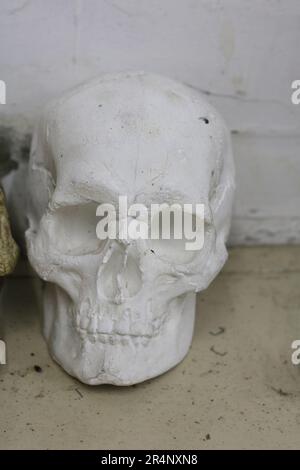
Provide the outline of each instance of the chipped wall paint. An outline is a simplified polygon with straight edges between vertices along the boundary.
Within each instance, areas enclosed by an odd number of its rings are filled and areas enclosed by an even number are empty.
[[[213,105],[219,109],[232,131],[236,161],[238,182],[231,243],[300,243],[300,159],[299,150],[300,128],[300,107],[291,103],[291,83],[300,77],[300,56],[297,49],[300,39],[300,2],[296,0],[133,0],[2,0],[0,6],[0,77],[7,85],[7,105],[0,105],[0,123],[14,140],[13,148],[17,159],[23,144],[23,137],[29,134],[42,106],[50,99],[75,85],[100,73],[132,69],[141,69],[158,72],[182,81],[204,92]]]

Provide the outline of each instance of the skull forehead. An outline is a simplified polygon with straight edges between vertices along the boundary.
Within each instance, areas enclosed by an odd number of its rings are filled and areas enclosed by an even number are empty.
[[[57,176],[57,187],[56,196],[63,197],[74,192],[80,195],[80,190],[91,192],[96,199],[100,183],[115,193],[136,194],[142,191],[152,192],[161,188],[181,188],[181,192],[192,200],[199,198],[203,199],[208,192],[211,172],[215,170],[221,152],[224,139],[224,127],[220,118],[200,94],[188,87],[166,78],[142,73],[108,76],[78,88],[51,106],[47,116],[47,138],[55,164]]]

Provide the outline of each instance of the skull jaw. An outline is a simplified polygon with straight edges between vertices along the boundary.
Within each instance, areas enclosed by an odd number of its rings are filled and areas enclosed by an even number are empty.
[[[180,303],[168,313],[166,320],[157,334],[146,340],[140,337],[125,340],[119,335],[109,335],[104,342],[103,338],[93,339],[89,336],[84,337],[77,331],[68,314],[67,299],[60,297],[58,302],[55,292],[56,288],[52,285],[50,290],[46,290],[44,306],[44,335],[48,344],[50,353],[55,361],[70,374],[84,383],[91,385],[109,384],[123,386],[127,386],[142,382],[162,374],[177,365],[187,354],[192,341],[195,315],[195,293],[187,293],[184,302]]]

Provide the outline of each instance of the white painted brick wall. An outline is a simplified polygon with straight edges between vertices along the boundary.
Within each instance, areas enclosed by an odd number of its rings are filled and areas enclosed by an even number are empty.
[[[300,0],[0,0],[0,78],[7,83],[7,104],[0,107],[0,126],[11,126],[21,134],[28,131],[45,102],[69,88],[100,73],[131,69],[142,69],[168,75],[209,93],[208,97],[224,116],[233,132],[238,184],[231,243],[253,243],[300,242],[300,105],[296,106],[291,103],[291,82],[300,78]]]

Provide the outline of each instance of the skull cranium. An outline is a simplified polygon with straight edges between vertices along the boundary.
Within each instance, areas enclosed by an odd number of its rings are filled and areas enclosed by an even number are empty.
[[[234,173],[229,135],[221,118],[197,91],[167,78],[140,72],[105,76],[76,89],[48,107],[33,140],[29,171],[29,226],[26,235],[29,258],[37,273],[48,282],[44,298],[44,333],[53,357],[71,374],[88,384],[110,383],[120,385],[127,385],[139,382],[162,373],[177,364],[186,355],[192,339],[195,310],[195,292],[205,289],[222,267],[227,257],[225,243],[229,230],[234,181]],[[103,202],[117,204],[119,195],[126,195],[129,202],[142,203],[147,207],[152,203],[201,203],[205,205],[205,241],[201,251],[185,251],[183,240],[99,240],[96,236],[96,207]]]

